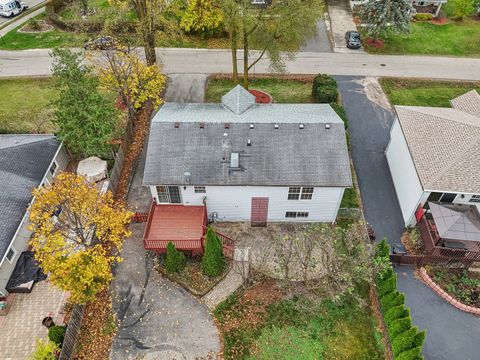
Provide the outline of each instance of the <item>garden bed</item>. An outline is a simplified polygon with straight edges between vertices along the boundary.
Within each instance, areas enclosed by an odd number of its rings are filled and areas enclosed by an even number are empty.
[[[432,265],[428,266],[425,266],[427,273],[431,278],[434,281],[446,292],[456,299],[467,305],[480,308],[480,273],[461,268],[448,268],[444,266],[437,266]]]
[[[247,290],[231,296],[217,307],[214,312],[224,341],[224,359],[338,359],[347,360],[360,359],[379,360],[384,358],[381,340],[382,336],[377,329],[374,317],[368,305],[353,302],[348,300],[339,305],[326,301],[316,303],[303,296],[288,299],[278,283],[270,279],[264,279]]]
[[[177,273],[167,273],[164,266],[165,256],[166,255],[162,254],[157,257],[156,265],[155,268],[165,277],[183,287],[194,295],[199,297],[203,296],[213,289],[228,273],[230,269],[230,263],[227,259],[227,265],[224,271],[221,275],[212,278],[204,274],[201,267],[201,257],[197,256],[193,257],[187,257],[186,265],[184,269]]]

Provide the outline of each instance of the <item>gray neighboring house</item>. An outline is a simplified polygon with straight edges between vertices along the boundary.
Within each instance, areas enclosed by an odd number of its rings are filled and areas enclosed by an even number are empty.
[[[21,253],[27,249],[31,233],[28,229],[28,209],[33,199],[32,192],[34,188],[51,183],[56,173],[66,167],[68,160],[61,142],[53,135],[0,135],[0,251],[0,295],[7,296],[6,286],[16,265]]]
[[[148,186],[157,205],[174,204],[189,206],[201,206],[205,204],[209,217],[223,221],[249,221],[256,223],[295,221],[334,222],[345,190],[352,186],[351,171],[343,121],[328,104],[256,104],[254,96],[239,85],[223,96],[221,103],[193,104],[165,103],[152,120],[143,183]]]

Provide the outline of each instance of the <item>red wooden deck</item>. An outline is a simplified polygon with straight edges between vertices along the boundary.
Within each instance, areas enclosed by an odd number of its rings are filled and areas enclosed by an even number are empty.
[[[161,251],[165,250],[168,242],[173,242],[178,250],[194,250],[203,251],[202,238],[204,234],[204,227],[207,223],[206,209],[205,206],[161,205],[152,204],[149,214],[144,235],[144,245],[145,249]]]

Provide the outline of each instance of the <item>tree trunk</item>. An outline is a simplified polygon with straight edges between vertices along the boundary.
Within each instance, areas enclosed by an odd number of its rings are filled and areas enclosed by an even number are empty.
[[[248,60],[248,35],[244,25],[243,30],[243,48],[244,52],[243,57],[243,87],[248,90],[249,83],[248,78],[249,67]]]
[[[232,63],[232,68],[233,80],[235,84],[238,84],[238,67],[237,58],[238,38],[238,34],[236,30],[233,30],[230,36],[231,38],[231,43]]]
[[[143,35],[144,41],[144,47],[146,59],[146,61],[148,65],[152,65],[156,64],[155,40],[155,33],[147,30]]]

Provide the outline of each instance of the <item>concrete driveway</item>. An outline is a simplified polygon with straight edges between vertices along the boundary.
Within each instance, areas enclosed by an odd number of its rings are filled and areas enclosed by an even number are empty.
[[[119,320],[119,327],[112,346],[111,360],[138,359],[166,359],[189,360],[215,358],[220,350],[219,336],[212,317],[207,308],[189,293],[162,277],[154,268],[153,254],[144,250],[142,241],[145,224],[131,224],[132,237],[126,240],[121,255],[125,260],[116,266],[114,280],[112,285],[113,297],[113,309]],[[186,75],[184,76],[171,76],[165,96],[165,101],[199,102],[203,101],[206,75]],[[150,191],[142,185],[145,157],[145,151],[136,170],[128,198],[131,211],[147,212],[151,201]]]
[[[300,52],[332,52],[332,45],[330,39],[329,31],[328,31],[326,23],[324,19],[321,19],[317,21],[316,29],[317,28],[315,36],[307,40],[303,46],[301,47]]]
[[[389,132],[394,116],[383,93],[374,80],[368,78],[336,76],[349,121],[353,159],[357,173],[366,219],[373,227],[379,240],[385,236],[391,245],[400,241],[403,228],[403,221],[384,153],[389,140]],[[415,277],[410,267],[397,267],[398,289],[406,294],[406,305],[410,307],[414,324],[428,332],[424,349],[424,357],[428,360],[471,360],[480,358],[480,347],[478,341],[480,337],[480,318],[461,312],[447,303]]]
[[[349,0],[328,0],[328,8],[332,34],[334,45],[334,51],[336,52],[351,53],[349,52],[358,53],[358,52],[363,53],[364,49],[357,49],[353,50],[346,47],[345,38],[345,32],[353,30],[358,30],[353,20],[351,9],[349,4]]]

